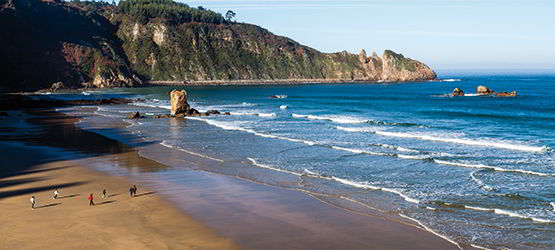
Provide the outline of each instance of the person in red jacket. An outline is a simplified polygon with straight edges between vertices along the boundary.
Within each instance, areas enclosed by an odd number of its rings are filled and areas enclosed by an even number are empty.
[[[94,206],[95,205],[93,201],[94,198],[92,193],[91,193],[88,198],[89,202],[90,207],[91,206]]]

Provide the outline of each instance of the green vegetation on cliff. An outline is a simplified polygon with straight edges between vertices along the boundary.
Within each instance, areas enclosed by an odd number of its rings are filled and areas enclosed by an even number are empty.
[[[221,14],[201,8],[195,8],[169,0],[121,0],[118,6],[96,2],[64,2],[49,0],[0,0],[0,23],[4,25],[0,32],[0,65],[4,73],[0,89],[9,90],[33,90],[47,87],[54,82],[63,81],[67,87],[96,87],[135,86],[141,84],[141,80],[185,81],[200,80],[257,80],[290,79],[379,80],[400,81],[430,79],[435,78],[435,73],[423,64],[390,51],[384,53],[384,62],[378,57],[362,58],[349,52],[323,53],[298,43],[286,37],[278,36],[256,25],[232,22],[232,14],[228,15],[229,22]]]
[[[189,7],[187,4],[175,2],[171,0],[125,0],[119,2],[119,7],[123,13],[131,15],[138,19],[141,23],[145,23],[152,18],[162,18],[172,20],[178,22],[198,22],[218,24],[227,22],[221,14],[208,10]]]

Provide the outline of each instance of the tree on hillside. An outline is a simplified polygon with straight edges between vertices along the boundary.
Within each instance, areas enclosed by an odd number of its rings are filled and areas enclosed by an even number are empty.
[[[229,10],[226,12],[225,19],[229,22],[230,22],[234,21],[236,14],[236,13],[231,10]]]

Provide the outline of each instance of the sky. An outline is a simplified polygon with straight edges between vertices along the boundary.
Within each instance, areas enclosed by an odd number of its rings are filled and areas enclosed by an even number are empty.
[[[357,0],[338,1],[324,0],[257,0],[196,0],[190,1],[178,0],[193,7],[201,6],[224,14],[228,10],[234,10],[237,21],[255,24],[265,28],[276,34],[289,37],[303,44],[325,52],[349,51],[356,54],[363,48],[369,53],[374,50],[381,55],[385,49],[390,49],[414,59],[422,61],[436,69],[555,69],[555,0]]]

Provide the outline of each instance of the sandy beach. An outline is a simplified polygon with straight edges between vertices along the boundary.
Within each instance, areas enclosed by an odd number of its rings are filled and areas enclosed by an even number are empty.
[[[230,240],[222,237],[197,221],[179,211],[165,201],[161,200],[152,190],[145,190],[139,185],[137,197],[129,197],[128,190],[131,184],[125,178],[109,176],[85,167],[71,160],[40,163],[45,158],[51,156],[45,148],[2,143],[1,156],[3,160],[3,168],[10,167],[10,172],[3,170],[0,188],[0,219],[2,223],[0,227],[1,249],[168,249],[235,249],[239,248]],[[36,209],[31,209],[29,198],[34,195],[37,199]],[[89,206],[87,196],[93,192],[95,206]],[[30,160],[19,161],[14,156],[32,156]],[[58,188],[60,195],[56,200],[52,198],[54,188]],[[107,189],[108,197],[102,198],[102,189]],[[124,153],[131,157],[134,153]],[[22,172],[17,169],[27,169]]]
[[[0,233],[4,249],[64,249],[85,248],[120,249],[124,248],[143,249],[310,249],[456,249],[455,245],[421,228],[406,222],[389,220],[378,216],[364,216],[326,203],[309,194],[268,186],[229,176],[194,170],[198,164],[213,164],[197,157],[165,150],[156,154],[160,163],[140,156],[135,148],[97,134],[79,129],[73,124],[77,119],[49,111],[33,112],[34,117],[26,120],[39,127],[42,132],[24,136],[3,135],[1,156],[3,161],[0,189],[0,222]],[[160,183],[148,173],[170,168],[163,161],[182,161],[189,170],[180,170],[178,175],[168,170],[181,185],[175,187],[170,183]],[[110,176],[93,169],[106,165],[108,161],[108,167],[120,166],[132,172],[145,172],[134,176]],[[129,197],[128,190],[133,183],[139,185],[138,197]],[[37,209],[31,209],[29,199],[33,194],[38,200]],[[96,206],[88,206],[87,195],[94,193]],[[60,199],[51,199],[55,187],[61,192]],[[102,199],[100,194],[105,187],[110,197]]]

